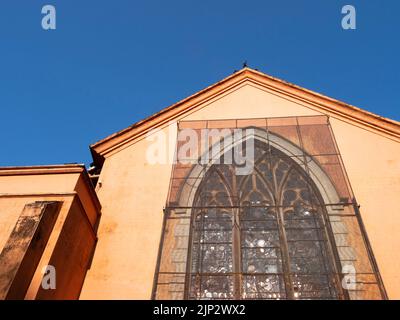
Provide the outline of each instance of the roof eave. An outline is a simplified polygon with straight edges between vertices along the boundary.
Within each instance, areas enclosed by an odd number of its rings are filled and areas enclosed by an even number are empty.
[[[131,126],[107,137],[91,145],[90,147],[94,162],[97,166],[101,166],[104,161],[104,155],[118,147],[124,141],[119,141],[125,134],[129,140],[142,135],[151,129],[174,119],[191,110],[204,100],[219,94],[223,91],[237,85],[246,79],[259,82],[265,85],[266,80],[278,90],[283,91],[290,89],[296,91],[291,95],[302,94],[309,96],[309,101],[314,100],[320,108],[332,113],[336,113],[346,118],[350,118],[375,128],[395,137],[400,139],[400,122],[380,116],[338,100],[326,96],[310,90],[271,76],[247,67],[238,71],[216,83],[154,114],[147,118],[135,123]],[[333,106],[337,108],[336,111]]]

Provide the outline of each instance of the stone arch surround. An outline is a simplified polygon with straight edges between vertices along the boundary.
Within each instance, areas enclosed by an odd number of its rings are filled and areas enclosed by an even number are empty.
[[[341,266],[344,267],[352,267],[358,257],[356,252],[348,240],[350,231],[340,215],[344,208],[340,203],[340,198],[336,189],[329,176],[321,167],[316,160],[309,156],[300,148],[294,144],[276,134],[257,128],[252,127],[250,131],[243,130],[245,133],[241,139],[233,143],[227,148],[221,140],[218,153],[213,153],[208,164],[196,164],[186,178],[192,183],[184,183],[180,191],[178,204],[175,213],[181,217],[186,217],[186,219],[179,219],[174,227],[175,244],[171,252],[171,259],[174,271],[179,274],[187,271],[188,255],[190,244],[190,219],[192,211],[191,207],[195,197],[198,188],[204,176],[214,163],[225,153],[230,150],[236,145],[253,138],[265,143],[269,143],[273,147],[287,155],[296,161],[299,166],[305,169],[318,190],[325,204],[331,204],[325,208],[335,243],[333,244],[337,250]],[[173,280],[171,299],[184,299],[185,277],[177,276]],[[358,294],[362,288],[362,283],[356,286],[353,291],[348,291],[350,299],[356,299],[363,298]]]

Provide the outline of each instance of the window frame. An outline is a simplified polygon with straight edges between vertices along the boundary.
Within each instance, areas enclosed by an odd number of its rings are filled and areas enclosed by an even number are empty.
[[[317,240],[326,242],[325,247],[329,256],[324,259],[323,263],[330,263],[332,268],[332,272],[326,274],[327,277],[332,277],[331,282],[336,292],[336,296],[327,297],[333,299],[348,299],[348,294],[340,284],[339,270],[340,262],[328,219],[323,200],[312,180],[302,168],[292,160],[288,160],[291,161],[285,179],[287,179],[292,170],[296,170],[307,183],[307,188],[313,189],[311,192],[317,196],[320,210],[317,211],[318,218],[322,220],[322,226],[316,229],[323,232],[326,240]],[[233,194],[229,194],[231,205],[222,207],[231,210],[232,220],[232,234],[231,238],[232,256],[231,258],[233,263],[232,272],[224,273],[223,275],[233,277],[233,299],[238,300],[243,299],[243,290],[242,288],[244,276],[266,276],[268,273],[249,273],[243,271],[242,239],[242,217],[244,208],[256,208],[253,206],[243,206],[240,198]],[[292,277],[294,273],[291,269],[291,258],[289,252],[289,245],[286,233],[284,213],[280,201],[271,206],[259,206],[275,210],[275,215],[279,240],[279,248],[281,259],[281,272],[274,274],[282,279],[285,290],[285,294],[284,298],[289,300],[298,299]],[[195,219],[200,214],[206,214],[195,212],[198,210],[205,210],[218,207],[216,206],[210,206],[198,207],[194,206],[192,209],[188,250],[186,276],[184,292],[185,299],[191,299],[190,293],[192,286],[192,278],[194,274],[192,271],[193,247],[193,231],[195,227]],[[211,174],[218,174],[224,182],[226,186],[228,185],[222,173],[217,169],[210,169],[207,176],[205,176],[196,193],[194,204],[196,203],[205,181]],[[283,188],[274,190],[279,194],[273,196],[282,196],[285,190]],[[279,151],[281,159],[288,162],[287,156]],[[202,272],[197,272],[196,275],[201,276],[205,274],[209,276],[213,274],[209,274]],[[270,154],[260,156],[256,163],[262,160],[260,159],[265,156],[268,158]],[[276,183],[275,171],[272,176]],[[261,175],[256,166],[257,175]],[[227,187],[228,193],[233,192]],[[218,272],[214,275],[219,276]],[[242,180],[242,188],[244,183]]]

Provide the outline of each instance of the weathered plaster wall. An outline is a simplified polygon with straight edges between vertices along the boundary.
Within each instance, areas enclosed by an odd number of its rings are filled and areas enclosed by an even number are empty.
[[[163,218],[163,209],[166,200],[172,166],[168,164],[148,164],[146,158],[146,151],[151,142],[145,140],[141,141],[106,160],[101,175],[97,189],[97,193],[102,205],[102,216],[98,232],[98,243],[92,266],[88,273],[80,299],[149,299],[151,293]],[[172,136],[176,139],[176,126],[171,126]],[[168,135],[168,129],[164,129],[165,134]]]
[[[0,238],[0,251],[2,250],[16,223],[25,205],[37,201],[58,201],[63,202],[61,211],[68,211],[70,204],[71,200],[65,197],[58,196],[44,197],[46,196],[36,197],[31,196],[11,197],[0,197]]]
[[[184,117],[184,120],[198,120],[256,118],[315,115],[321,114],[321,113],[308,107],[303,103],[284,96],[273,93],[260,86],[253,84],[242,84],[242,85],[227,93],[223,97],[214,100],[201,106],[200,109],[193,113]]]
[[[78,172],[73,174],[68,174],[64,175],[56,174],[47,174],[38,176],[33,174],[27,175],[16,175],[0,176],[0,194],[16,194],[14,193],[25,194],[40,193],[44,194],[47,193],[54,194],[73,191],[79,177]]]
[[[103,207],[102,211],[103,215],[99,231],[99,240],[93,265],[86,278],[81,298],[88,299],[97,298],[150,299],[162,225],[162,209],[166,201],[172,165],[151,165],[146,162],[145,154],[150,142],[141,140],[107,156],[100,178],[101,184],[97,191]],[[400,283],[398,274],[400,253],[397,249],[400,244],[400,221],[398,217],[400,206],[398,199],[400,188],[400,144],[374,132],[365,130],[330,115],[333,130],[361,210],[369,237],[390,298],[400,298]],[[229,119],[314,115],[322,113],[314,106],[272,93],[255,85],[245,84],[201,106],[196,111],[186,116],[183,120]],[[164,128],[166,135],[168,130]]]
[[[73,192],[80,174],[73,174],[63,175],[55,174],[50,175],[0,175],[0,236],[0,250],[2,249],[16,222],[26,203],[37,201],[63,201],[64,197],[59,193]]]
[[[95,227],[99,217],[100,209],[96,196],[88,183],[88,178],[84,178],[84,167],[78,166],[60,166],[49,168],[40,167],[20,168],[0,168],[0,251],[2,250],[26,204],[38,201],[55,201],[60,202],[60,209],[48,240],[42,253],[24,299],[77,299],[89,264],[96,240]],[[57,276],[57,290],[41,290],[42,268],[50,264],[56,268]],[[30,174],[22,174],[29,170]],[[66,172],[52,173],[56,171],[62,171]]]
[[[389,297],[393,299],[400,299],[400,277],[398,271],[400,267],[400,253],[398,249],[400,245],[400,204],[399,200],[400,190],[400,143],[382,136],[335,119],[331,119],[332,126],[357,202],[361,205],[360,209],[363,221]]]

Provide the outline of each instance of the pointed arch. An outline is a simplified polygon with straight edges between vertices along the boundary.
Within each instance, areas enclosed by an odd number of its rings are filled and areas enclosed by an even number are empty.
[[[193,205],[192,215],[190,253],[188,260],[190,275],[186,283],[189,299],[222,299],[272,299],[323,298],[336,299],[342,294],[338,285],[336,257],[326,226],[329,222],[324,212],[324,201],[335,201],[338,197],[334,187],[329,178],[314,160],[306,155],[301,156],[301,150],[281,137],[269,134],[262,130],[255,128],[254,133],[235,143],[242,143],[254,138],[255,154],[253,173],[240,178],[232,174],[234,165],[224,169],[226,175],[230,173],[230,178],[226,177],[216,168],[220,165],[214,154],[209,165],[195,166],[189,176],[193,180],[192,189],[182,190],[179,204]],[[217,201],[218,193],[225,193],[230,201]],[[205,192],[213,201],[199,201]],[[304,170],[313,160],[312,172]],[[233,178],[233,183],[229,186],[225,179]],[[220,157],[231,150],[221,150]],[[214,224],[208,223],[207,219],[212,219]],[[220,207],[221,202],[225,204],[225,208]],[[325,193],[324,197],[319,190]]]
[[[315,159],[308,155],[300,148],[286,139],[278,135],[255,127],[251,127],[253,134],[247,134],[244,129],[245,134],[241,140],[235,141],[228,148],[221,142],[219,149],[219,153],[213,156],[209,155],[210,162],[207,164],[198,164],[193,167],[187,177],[192,183],[183,185],[179,196],[178,205],[183,207],[192,205],[197,190],[202,180],[208,171],[225,153],[230,152],[233,147],[250,139],[261,142],[280,152],[290,158],[301,168],[307,167],[309,177],[321,195],[325,204],[335,204],[340,202],[340,198],[333,183],[330,178]]]

